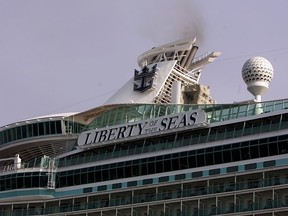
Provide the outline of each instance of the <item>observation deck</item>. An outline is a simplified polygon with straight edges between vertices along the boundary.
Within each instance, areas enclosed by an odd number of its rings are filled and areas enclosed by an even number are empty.
[[[20,156],[22,163],[28,163],[36,158],[45,156],[54,157],[65,152],[71,151],[77,137],[84,125],[69,119],[64,119],[77,113],[65,113],[67,114],[50,115],[37,118],[29,119],[4,126],[0,128],[0,158],[2,159],[15,157],[16,153]],[[3,170],[14,163],[10,160],[0,161],[0,170]]]

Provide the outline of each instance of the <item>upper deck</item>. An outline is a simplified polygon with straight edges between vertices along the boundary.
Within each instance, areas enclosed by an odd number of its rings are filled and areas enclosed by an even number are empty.
[[[64,120],[69,116],[77,114],[75,113],[68,113],[64,114],[61,114],[45,116],[29,119],[4,126],[0,128],[0,157],[1,159],[14,157],[16,154],[20,155],[23,162],[28,162],[44,155],[52,157],[71,150],[78,135],[84,126],[81,124],[74,121]],[[4,166],[12,163],[8,160],[4,162],[2,161],[0,167],[4,168]]]

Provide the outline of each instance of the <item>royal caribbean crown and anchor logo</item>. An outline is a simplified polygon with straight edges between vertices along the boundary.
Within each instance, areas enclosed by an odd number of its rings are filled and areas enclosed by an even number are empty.
[[[157,70],[157,64],[155,64],[150,70],[148,66],[145,66],[139,71],[135,69],[134,78],[134,91],[144,92],[152,87],[154,82],[154,78]]]

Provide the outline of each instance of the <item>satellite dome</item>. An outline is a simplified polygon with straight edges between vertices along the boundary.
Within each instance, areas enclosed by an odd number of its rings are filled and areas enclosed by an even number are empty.
[[[248,59],[243,66],[242,71],[242,77],[247,86],[248,91],[255,96],[255,100],[259,102],[260,100],[261,102],[261,96],[268,88],[269,84],[271,81],[273,77],[273,68],[270,62],[266,59],[262,57],[253,57],[249,59]]]

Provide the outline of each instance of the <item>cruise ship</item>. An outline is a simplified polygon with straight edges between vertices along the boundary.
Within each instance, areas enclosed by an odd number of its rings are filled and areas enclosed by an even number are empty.
[[[0,127],[0,216],[36,215],[119,216],[208,216],[212,215],[247,216],[288,216],[288,99],[262,102],[261,98],[273,77],[273,68],[269,61],[262,57],[253,57],[247,60],[242,69],[242,76],[249,90],[255,98],[244,102],[218,105],[210,95],[210,88],[199,83],[200,76],[205,67],[214,67],[212,63],[221,53],[215,51],[197,55],[198,47],[195,37],[152,48],[139,56],[137,60],[139,67],[131,74],[132,78],[101,106],[77,113],[66,113],[32,118]]]

